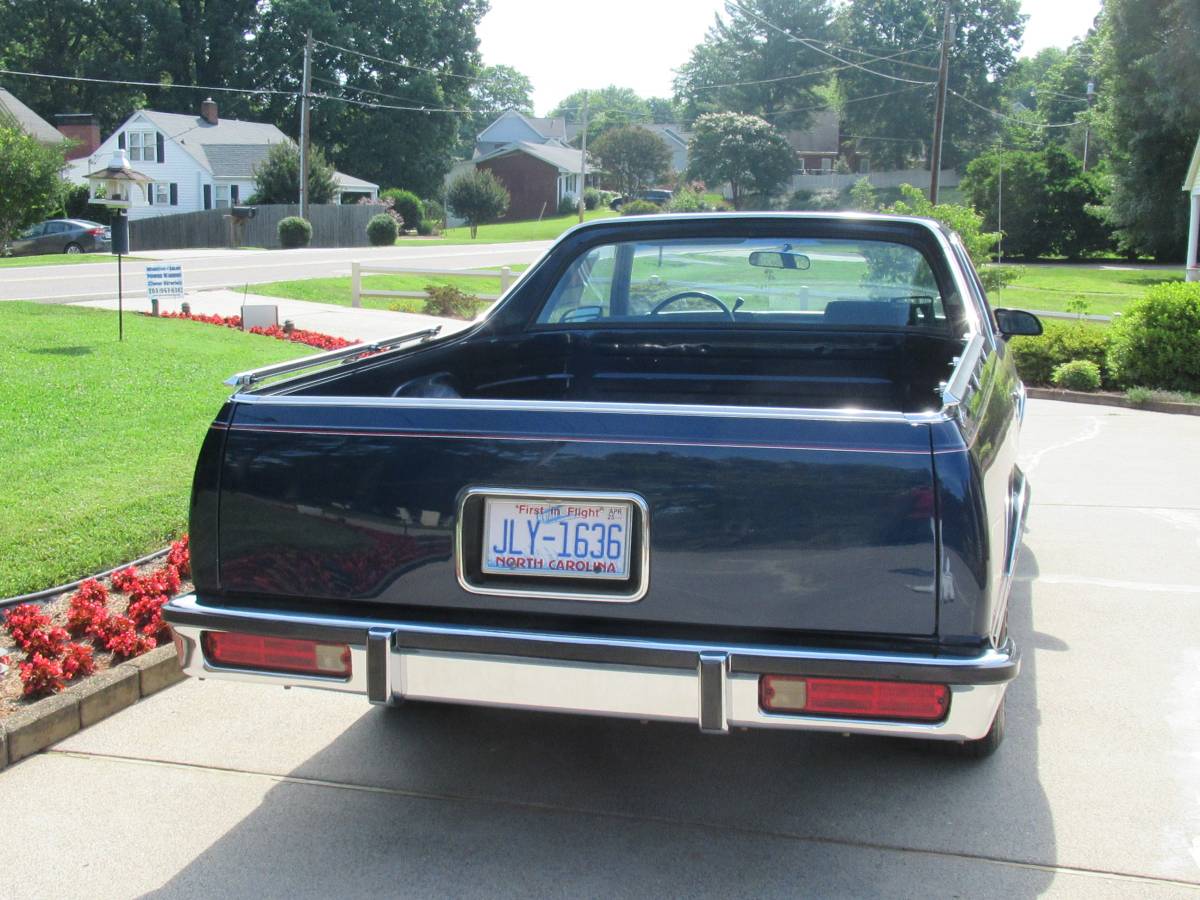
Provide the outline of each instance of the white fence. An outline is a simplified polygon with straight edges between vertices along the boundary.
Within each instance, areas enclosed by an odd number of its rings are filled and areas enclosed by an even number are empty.
[[[383,274],[495,278],[499,276],[501,288],[500,295],[478,295],[480,299],[494,301],[504,294],[515,281],[511,267],[507,266],[500,267],[499,272],[484,270],[432,270],[407,268],[354,261],[351,265],[352,289],[352,306],[360,309],[362,296],[373,296],[407,298],[421,298],[426,296],[425,292],[378,290],[363,289],[362,278],[363,274]]]
[[[912,169],[861,173],[807,172],[794,174],[789,184],[789,192],[800,190],[812,191],[825,190],[841,191],[849,188],[861,179],[866,178],[875,188],[894,188],[906,183],[918,187],[924,187],[929,184],[930,170]],[[940,185],[944,187],[956,187],[960,181],[958,173],[952,169],[942,170],[940,177]]]

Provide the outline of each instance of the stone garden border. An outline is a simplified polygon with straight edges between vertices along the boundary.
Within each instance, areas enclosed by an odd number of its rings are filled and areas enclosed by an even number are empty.
[[[1138,404],[1132,402],[1122,395],[1109,393],[1092,393],[1049,388],[1027,387],[1026,391],[1028,398],[1075,402],[1096,405],[1104,405],[1136,410],[1188,415],[1200,415],[1200,405],[1167,401],[1148,401]]]
[[[0,721],[0,770],[57,742],[165,688],[184,680],[185,676],[179,666],[176,648],[172,642],[90,676],[81,682],[18,711]]]

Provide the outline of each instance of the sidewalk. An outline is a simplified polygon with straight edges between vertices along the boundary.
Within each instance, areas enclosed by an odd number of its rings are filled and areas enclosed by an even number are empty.
[[[240,315],[242,305],[275,305],[278,309],[279,325],[289,318],[297,328],[369,342],[440,325],[444,334],[459,330],[470,324],[466,321],[384,310],[348,307],[257,295],[250,293],[221,289],[208,291],[188,292],[186,299],[195,314],[230,316]],[[150,304],[147,298],[129,298],[123,303],[127,312],[149,312]],[[114,298],[81,302],[73,305],[114,310],[118,307]],[[160,312],[179,312],[179,302],[160,302]]]

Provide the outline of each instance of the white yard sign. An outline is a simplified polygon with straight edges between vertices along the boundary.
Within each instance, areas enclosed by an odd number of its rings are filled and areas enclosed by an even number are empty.
[[[182,270],[180,265],[175,264],[155,265],[147,266],[145,271],[147,284],[148,296],[151,300],[165,298],[182,298],[184,294]]]

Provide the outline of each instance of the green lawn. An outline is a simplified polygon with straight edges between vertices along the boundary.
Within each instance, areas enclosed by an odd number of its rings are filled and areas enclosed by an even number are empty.
[[[12,257],[0,257],[0,268],[82,264],[115,263],[116,258],[110,253],[64,254],[58,254]],[[137,260],[137,257],[126,256],[125,261]]]
[[[1183,279],[1182,265],[1177,270],[1125,267],[1113,262],[1114,268],[1101,268],[1096,265],[1057,264],[1020,266],[1020,276],[1011,286],[990,294],[992,305],[1036,310],[1066,311],[1068,303],[1078,297],[1087,302],[1087,313],[1108,315],[1122,311],[1152,285],[1166,281],[1179,281]]]
[[[494,277],[468,276],[435,276],[415,274],[363,275],[363,289],[420,292],[430,283],[454,285],[467,292],[482,295],[495,296],[500,293],[500,279],[498,274]],[[260,295],[350,306],[352,298],[350,277],[308,279],[270,283],[251,286],[252,292]],[[421,312],[424,301],[420,298],[406,298],[365,296],[361,298],[363,307],[386,309],[396,306],[404,311]],[[524,271],[528,266],[521,264],[510,267],[515,274]]]
[[[474,244],[528,241],[553,240],[578,222],[578,215],[573,215],[548,217],[538,221],[502,222],[479,226],[477,239],[471,239],[469,228],[465,226],[445,230],[438,239],[420,239],[420,244]],[[585,211],[585,221],[614,217],[619,213],[607,208]],[[416,241],[402,238],[397,242],[402,245],[417,243]]]
[[[188,497],[196,456],[207,428],[229,390],[221,381],[233,372],[313,352],[303,346],[208,325],[125,314],[125,341],[118,344],[115,312],[15,302],[0,303],[0,367],[5,384],[0,396],[0,455],[6,476],[0,480],[0,597],[36,590],[81,577],[155,550],[186,529]]]

